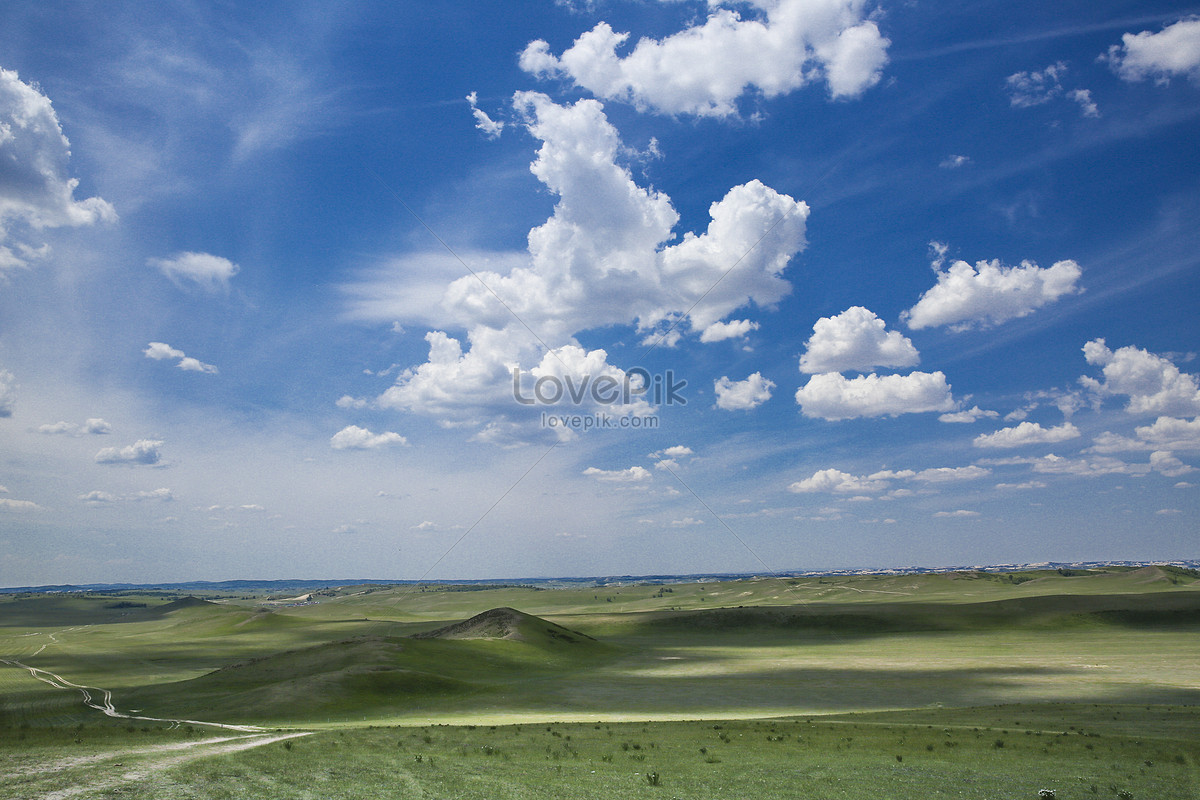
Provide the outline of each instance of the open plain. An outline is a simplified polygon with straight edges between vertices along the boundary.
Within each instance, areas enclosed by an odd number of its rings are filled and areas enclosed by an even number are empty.
[[[168,597],[162,592],[25,594],[0,600],[0,797],[545,798],[607,797],[1032,798],[1049,789],[1058,797],[1191,798],[1200,794],[1200,580],[1188,569],[1153,566],[1076,571],[774,578],[688,583],[634,583],[555,589],[532,586],[347,586],[284,598],[244,595]]]

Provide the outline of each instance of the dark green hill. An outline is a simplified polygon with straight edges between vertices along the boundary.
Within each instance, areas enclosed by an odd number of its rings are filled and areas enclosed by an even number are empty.
[[[596,642],[593,638],[532,615],[507,607],[502,607],[483,612],[461,622],[451,624],[431,631],[416,634],[411,638],[422,639],[504,639],[542,645],[549,644],[583,644]]]
[[[587,669],[610,660],[617,650],[584,635],[513,609],[501,608],[413,637],[365,636],[275,653],[225,666],[194,679],[138,689],[120,698],[120,704],[150,710],[159,715],[228,721],[280,721],[361,719],[363,715],[406,714],[426,708],[447,709],[479,702],[492,707],[523,696],[525,703],[540,681]]]
[[[630,613],[623,622],[622,632],[638,635],[652,635],[657,631],[677,633],[690,630],[699,635],[751,634],[767,631],[824,632],[842,637],[917,632],[1017,629],[1050,630],[1108,626],[1200,630],[1200,592],[1151,592],[1144,594],[1089,595],[1041,595],[973,603],[886,602],[860,603],[815,603],[783,607],[759,606],[668,612]]]

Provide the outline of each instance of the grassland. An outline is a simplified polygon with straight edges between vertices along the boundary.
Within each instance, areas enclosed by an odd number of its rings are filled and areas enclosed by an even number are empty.
[[[1036,797],[1040,788],[1054,788],[1058,797],[1191,798],[1200,789],[1200,581],[1187,571],[1152,567],[1065,575],[1053,572],[836,577],[546,590],[516,586],[460,592],[456,587],[347,587],[313,596],[309,605],[267,604],[253,597],[174,600],[148,595],[30,595],[0,601],[0,674],[0,797],[653,797]],[[114,718],[82,702],[111,691]],[[257,727],[231,732],[201,722]],[[497,607],[517,610],[462,621]]]

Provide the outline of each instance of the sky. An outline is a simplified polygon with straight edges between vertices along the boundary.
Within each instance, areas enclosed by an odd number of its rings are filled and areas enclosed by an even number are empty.
[[[1142,0],[941,3],[850,0],[626,0],[429,3],[313,2],[88,4],[10,2],[0,32],[0,585],[287,578],[439,579],[660,574],[1197,558],[1200,501],[1200,6]]]

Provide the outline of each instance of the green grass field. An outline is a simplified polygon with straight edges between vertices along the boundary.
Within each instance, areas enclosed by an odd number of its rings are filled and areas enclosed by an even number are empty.
[[[1183,569],[1149,567],[1063,575],[1055,572],[834,577],[590,588],[348,587],[318,594],[309,605],[265,604],[262,598],[173,599],[146,594],[17,596],[0,599],[0,690],[0,797],[463,797],[812,797],[816,798],[1037,797],[1039,789],[1054,789],[1057,797],[1200,798],[1200,580]],[[111,712],[139,718],[106,717],[104,689],[111,692]],[[204,722],[261,727],[246,731],[206,726]]]

